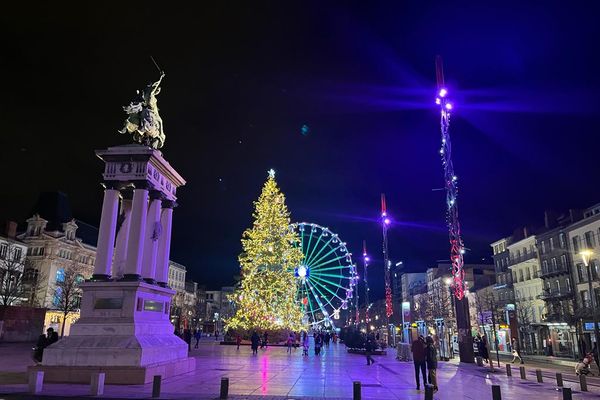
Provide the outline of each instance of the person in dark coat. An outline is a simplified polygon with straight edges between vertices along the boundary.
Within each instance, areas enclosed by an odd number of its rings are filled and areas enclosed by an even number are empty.
[[[55,332],[53,328],[51,327],[50,326],[47,330],[46,341],[46,347],[58,341],[58,332]]]
[[[320,355],[320,353],[322,345],[322,335],[319,333],[315,333],[314,335],[315,349],[314,351],[316,356]]]
[[[199,346],[199,342],[201,338],[201,331],[198,329],[197,328],[194,334],[194,337],[196,341],[195,346],[195,348],[198,348]]]
[[[41,334],[38,339],[36,345],[33,350],[33,357],[36,362],[37,363],[41,363],[43,358],[43,351],[44,349],[48,344],[46,335],[42,334]]]
[[[416,389],[420,391],[420,386],[419,371],[421,372],[423,380],[423,385],[427,384],[426,369],[426,346],[424,341],[423,336],[419,336],[417,340],[413,341],[411,346],[411,350],[413,354],[413,359],[415,371],[415,377],[417,386]]]
[[[376,361],[372,358],[372,354],[376,347],[374,343],[372,338],[369,337],[366,342],[365,345],[365,352],[367,360],[367,365],[371,365],[373,362],[373,365]]]
[[[480,340],[478,344],[478,348],[479,356],[487,363],[489,363],[489,354],[487,344],[487,336],[483,335]]]
[[[434,392],[438,392],[437,378],[436,373],[438,361],[437,354],[437,349],[435,348],[433,339],[430,335],[426,339],[426,364],[428,372],[428,376],[429,384],[433,386]]]
[[[255,330],[252,334],[251,339],[251,346],[253,355],[257,354],[260,340],[260,338],[257,332]]]
[[[191,349],[191,340],[192,336],[191,331],[189,328],[185,328],[187,329],[184,329],[183,336],[184,341],[187,343],[188,347],[188,353]]]

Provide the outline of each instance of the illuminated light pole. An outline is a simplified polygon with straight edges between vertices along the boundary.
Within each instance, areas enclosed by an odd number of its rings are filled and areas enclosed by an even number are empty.
[[[435,102],[440,108],[441,118],[440,122],[442,146],[440,150],[444,172],[444,177],[446,193],[447,221],[449,230],[450,252],[450,258],[452,266],[452,287],[454,294],[458,336],[460,361],[468,363],[474,363],[473,340],[471,334],[468,300],[465,296],[464,268],[464,246],[461,235],[457,201],[458,191],[457,177],[455,174],[452,159],[452,150],[449,130],[450,116],[454,106],[448,97],[449,92],[445,86],[442,61],[441,57],[437,55],[436,61],[437,95]]]
[[[381,193],[381,218],[383,237],[383,246],[384,266],[385,288],[386,317],[387,317],[389,323],[389,318],[393,315],[392,296],[391,286],[390,267],[391,262],[389,261],[387,232],[391,222],[391,221],[387,214],[385,194]]]
[[[369,300],[368,272],[368,267],[370,259],[367,252],[366,245],[366,241],[363,240],[363,280],[364,284],[365,306],[365,319],[368,323],[370,321],[369,312],[370,305]]]
[[[580,255],[587,270],[588,286],[589,290],[590,304],[592,310],[592,314],[594,326],[594,332],[597,349],[600,345],[600,330],[598,326],[598,322],[597,307],[599,306],[596,302],[596,297],[593,293],[592,276],[590,262],[594,252],[588,249],[586,249],[582,251],[581,250]]]

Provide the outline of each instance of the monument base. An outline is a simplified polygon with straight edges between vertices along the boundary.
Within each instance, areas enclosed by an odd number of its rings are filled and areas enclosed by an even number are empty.
[[[136,385],[152,383],[154,375],[160,375],[163,379],[195,371],[195,358],[187,358],[165,363],[153,364],[141,367],[128,367],[124,366],[112,367],[107,366],[103,367],[46,366],[40,365],[28,367],[28,373],[35,371],[44,371],[44,382],[69,383],[76,383],[89,384],[93,373],[105,373],[105,384],[125,385],[130,384]]]
[[[142,384],[151,382],[154,375],[160,375],[164,378],[193,371],[195,367],[195,359],[188,357],[188,344],[174,334],[174,329],[169,320],[170,301],[175,291],[141,281],[125,281],[109,282],[97,281],[82,284],[83,294],[81,309],[81,318],[71,327],[71,335],[60,340],[45,349],[43,355],[42,365],[30,367],[28,371],[45,371],[45,381],[56,382],[72,382],[85,383],[90,382],[91,374],[98,372],[106,373],[105,382],[109,384]]]

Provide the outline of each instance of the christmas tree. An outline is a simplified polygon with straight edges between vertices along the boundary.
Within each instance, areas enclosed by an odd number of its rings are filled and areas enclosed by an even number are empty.
[[[298,244],[300,239],[290,227],[290,214],[285,204],[285,197],[276,184],[274,170],[271,170],[258,201],[254,202],[255,210],[253,214],[254,221],[253,226],[244,232],[241,240],[243,251],[239,257],[242,278],[241,287],[232,297],[236,310],[235,315],[227,321],[227,329],[291,330],[298,331],[305,328],[302,322],[303,314],[301,307],[297,300],[297,280],[293,271],[302,262],[303,254]]]

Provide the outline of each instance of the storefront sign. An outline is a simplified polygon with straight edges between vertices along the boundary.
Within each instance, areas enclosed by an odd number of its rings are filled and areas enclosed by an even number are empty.
[[[590,321],[587,321],[583,323],[583,331],[586,332],[593,332],[594,330],[594,323]],[[600,323],[598,323],[598,327],[600,328]]]

